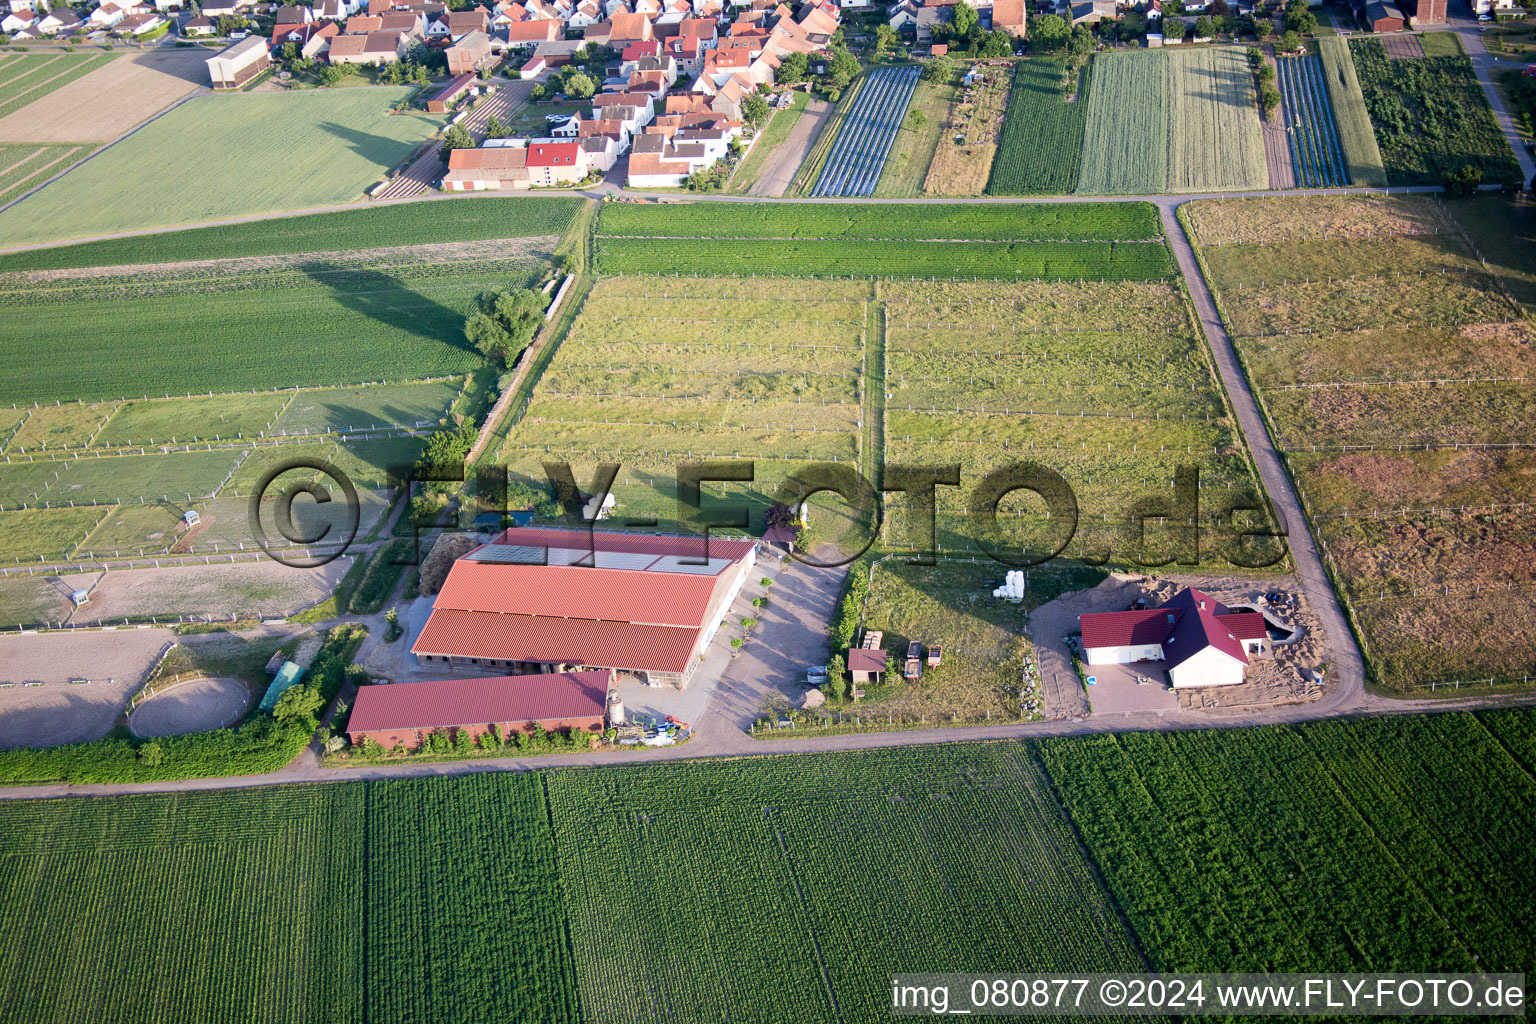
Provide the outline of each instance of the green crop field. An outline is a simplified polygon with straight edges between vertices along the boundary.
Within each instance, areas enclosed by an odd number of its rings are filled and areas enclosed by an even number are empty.
[[[1344,159],[1352,184],[1359,186],[1383,186],[1387,184],[1387,177],[1373,127],[1361,90],[1348,42],[1337,35],[1318,38],[1319,49],[1329,99],[1332,108]]]
[[[64,53],[40,53],[6,57],[0,64],[0,118],[20,109],[68,83],[113,60],[115,55],[95,53],[74,54]]]
[[[340,389],[323,389],[299,392],[276,419],[272,429],[281,433],[365,430],[377,427],[430,427],[443,419],[452,403],[465,386],[464,377],[438,380]]]
[[[1000,141],[986,190],[989,195],[1066,194],[1076,190],[1089,102],[1089,68],[1083,70],[1073,103],[1065,102],[1070,82],[1064,62],[1048,58],[1033,58],[1017,63]]]
[[[563,235],[586,200],[555,195],[511,198],[469,196],[438,204],[405,204],[176,231],[40,249],[0,255],[0,273],[28,270],[45,270],[316,253],[496,239]]]
[[[1139,280],[1155,276],[1171,276],[1173,269],[1162,242],[1096,243],[1092,242],[976,243],[955,242],[909,243],[879,247],[857,240],[764,242],[756,239],[598,239],[598,267],[607,274],[713,274],[805,276],[867,276],[1062,280],[1066,279]]]
[[[907,971],[1339,971],[1525,972],[1535,970],[1536,718],[1529,709],[1332,721],[1289,727],[1111,735],[263,789],[0,804],[0,924],[10,941],[0,967],[0,1013],[19,1024],[63,1019],[287,1022],[490,1021],[873,1021],[889,1018],[891,974]]]
[[[890,1014],[890,974],[914,967],[946,972],[985,962],[997,970],[1124,970],[1137,965],[1135,949],[1080,853],[1027,749],[1019,745],[947,747],[657,766],[643,771],[566,772],[549,775],[548,784],[583,1011],[593,1021],[730,1020],[746,1012],[756,1021],[881,1020]],[[655,895],[660,874],[669,911],[662,921],[611,909],[642,904]]]
[[[831,204],[785,203],[741,204],[685,203],[668,205],[611,204],[603,206],[598,231],[599,237],[798,240],[863,240],[1116,241],[1161,238],[1157,209],[1149,204],[1127,203],[1079,204]]]
[[[11,370],[0,384],[0,401],[23,403],[61,399],[139,398],[178,393],[325,385],[463,374],[482,362],[463,337],[463,323],[479,293],[518,286],[532,277],[553,246],[549,237],[480,244],[472,253],[458,247],[426,246],[344,253],[316,261],[299,256],[267,259],[259,269],[240,262],[191,270],[146,268],[142,273],[53,280],[0,282],[0,351]]]
[[[1167,189],[1172,192],[1268,189],[1266,158],[1252,74],[1242,46],[1213,46],[1179,50],[1169,54],[1170,96],[1172,115]]]
[[[1139,280],[1173,274],[1155,208],[1144,204],[1019,205],[997,206],[976,205],[732,204],[686,204],[663,206],[616,204],[604,207],[598,234],[598,266],[606,273],[635,274],[759,275],[946,278]]]
[[[41,184],[51,176],[66,169],[72,160],[87,153],[93,146],[87,145],[38,145],[24,144],[0,145],[0,206],[17,198],[24,192]]]
[[[1089,92],[1087,120],[1078,189],[1083,194],[1157,194],[1167,189],[1168,177],[1170,106],[1168,55],[1162,51],[1108,53],[1093,58],[1093,85]]]
[[[1145,733],[1040,742],[1036,745],[1074,823],[1156,971],[1182,971],[1218,964],[1223,969],[1354,971],[1390,964],[1392,970],[1528,971],[1536,965],[1529,837],[1536,808],[1536,780],[1476,717],[1464,714],[1318,723],[1299,727],[1183,734]],[[1532,735],[1532,717],[1525,712],[1498,723],[1526,740]]]
[[[0,561],[35,561],[40,558],[61,559],[70,556],[91,531],[106,518],[109,509],[90,507],[58,510],[32,509],[0,512]]]
[[[441,119],[423,114],[391,114],[391,108],[412,93],[403,87],[196,96],[79,167],[54,184],[0,214],[0,233],[10,244],[49,241],[355,201],[391,167],[437,129]],[[166,181],[168,153],[181,174]]]
[[[1491,112],[1468,58],[1460,55],[1390,60],[1377,39],[1352,40],[1349,45],[1390,185],[1441,184],[1447,174],[1467,166],[1477,169],[1487,182],[1519,182],[1519,167]]]
[[[1201,201],[1188,214],[1234,340],[1285,457],[1377,682],[1390,689],[1415,691],[1448,683],[1525,684],[1536,642],[1536,574],[1522,553],[1536,540],[1536,488],[1526,452],[1495,446],[1527,443],[1536,427],[1536,358],[1525,314],[1468,246],[1455,219],[1461,207],[1422,196]],[[1507,256],[1523,249],[1516,217],[1488,215],[1490,201],[1467,201],[1479,243],[1496,254],[1493,266],[1516,273]]]

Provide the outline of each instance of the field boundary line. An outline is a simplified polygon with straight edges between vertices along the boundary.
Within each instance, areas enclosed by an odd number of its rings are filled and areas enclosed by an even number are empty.
[[[204,87],[199,87],[192,92],[131,128],[119,137],[98,145],[90,152],[50,178],[13,199],[0,205],[0,214],[51,184],[78,167],[140,131],[148,125],[170,113],[185,103],[201,95],[211,95],[211,90]],[[64,239],[31,248],[46,248],[77,243],[78,239]],[[173,229],[164,227],[143,232],[147,234],[154,234]]]

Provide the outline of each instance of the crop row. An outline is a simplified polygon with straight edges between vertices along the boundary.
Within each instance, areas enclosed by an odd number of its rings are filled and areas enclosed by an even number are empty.
[[[1341,36],[1321,36],[1317,39],[1324,77],[1350,183],[1357,186],[1385,186],[1387,178],[1369,113],[1366,108],[1348,41]]]
[[[879,68],[871,72],[841,128],[819,177],[810,194],[814,196],[867,196],[873,193],[891,145],[899,128],[920,73],[917,65]]]
[[[1168,179],[1170,104],[1168,59],[1164,50],[1109,52],[1095,56],[1078,190],[1085,194],[1156,194],[1166,190]]]
[[[1092,241],[1156,239],[1162,236],[1157,208],[1149,203],[1017,204],[925,204],[697,203],[657,205],[609,204],[602,209],[599,236],[700,238],[958,240],[1022,241],[1070,239]]]
[[[1074,103],[1065,102],[1073,73],[1062,61],[1051,58],[1034,58],[1016,63],[1006,116],[986,191],[993,195],[1066,194],[1076,189],[1088,108],[1089,68],[1083,70]]]
[[[1349,183],[1327,93],[1322,81],[1323,71],[1320,59],[1312,54],[1300,57],[1278,59],[1278,79],[1290,132],[1289,145],[1298,187],[1342,186]]]
[[[1038,741],[1037,746],[1069,813],[1157,970],[1518,970],[1531,963],[1530,901],[1525,897],[1534,780],[1489,739],[1477,719],[1464,715],[1396,721],[1324,722],[1301,727]]]
[[[599,267],[608,273],[645,273],[668,267],[685,273],[794,276],[886,276],[894,278],[971,278],[1013,280],[1160,280],[1173,276],[1172,259],[1162,242],[1053,242],[993,244],[959,242],[874,246],[862,241],[764,241],[749,239],[679,240],[675,239],[603,238],[599,240]]]
[[[77,268],[326,252],[342,252],[413,245],[564,234],[585,200],[560,197],[525,198],[463,197],[446,204],[405,204],[323,214],[280,218],[224,226],[181,230],[0,255],[0,272]]]

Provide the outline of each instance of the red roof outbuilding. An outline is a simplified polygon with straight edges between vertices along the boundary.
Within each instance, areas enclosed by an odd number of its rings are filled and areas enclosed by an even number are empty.
[[[366,734],[394,733],[529,723],[554,723],[601,718],[605,711],[609,675],[605,670],[391,684],[374,684],[359,687],[346,731],[356,739]]]

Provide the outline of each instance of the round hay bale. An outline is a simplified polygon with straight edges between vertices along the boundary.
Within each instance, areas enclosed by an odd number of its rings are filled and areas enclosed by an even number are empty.
[[[240,720],[250,701],[250,693],[246,686],[236,679],[224,677],[202,677],[174,684],[143,701],[133,710],[128,720],[129,729],[140,738],[161,737],[221,728]]]

